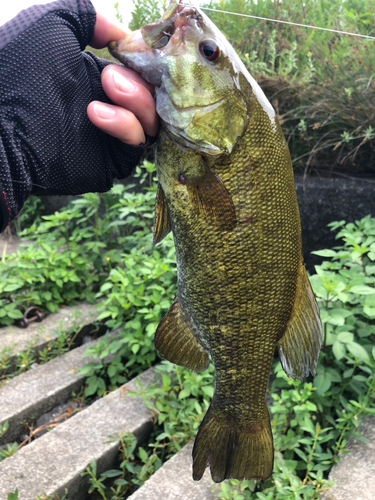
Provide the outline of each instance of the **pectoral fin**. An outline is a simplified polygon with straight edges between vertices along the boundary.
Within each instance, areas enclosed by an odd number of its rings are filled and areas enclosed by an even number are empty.
[[[205,165],[203,175],[192,179],[187,178],[186,183],[189,196],[195,210],[203,217],[209,218],[213,225],[218,226],[224,230],[230,230],[234,228],[236,221],[235,209],[230,195],[228,191],[218,175],[212,169]]]
[[[159,182],[158,186],[155,205],[155,213],[153,235],[153,244],[155,245],[163,240],[166,235],[171,231],[171,226],[166,199],[162,188]]]
[[[178,299],[177,298],[170,308],[169,312],[161,321],[157,329],[155,336],[155,347],[161,357],[173,363],[190,369],[197,372],[207,369],[209,362],[208,354],[201,345],[194,334],[192,328],[183,316]]]
[[[285,333],[278,343],[280,359],[283,369],[288,376],[294,378],[299,378],[302,382],[309,373],[315,376],[318,359],[321,346],[322,335],[321,324],[318,307],[304,266],[301,263],[297,287],[295,303],[287,329]]]

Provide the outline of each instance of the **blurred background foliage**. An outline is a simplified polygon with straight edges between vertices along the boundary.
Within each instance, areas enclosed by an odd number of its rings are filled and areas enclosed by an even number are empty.
[[[225,35],[267,95],[277,112],[290,148],[295,169],[299,173],[324,175],[333,174],[356,177],[375,174],[375,40],[362,38],[221,13],[205,11]],[[288,21],[375,36],[375,3],[370,0],[278,0],[213,0],[202,5],[215,9]],[[159,18],[164,9],[164,4],[155,0],[141,0],[135,3],[130,26],[133,30]],[[99,55],[105,56],[104,49]]]
[[[296,170],[316,173],[331,172],[363,174],[375,174],[375,40],[367,39],[317,30],[207,11],[210,17],[223,32],[236,49],[252,75],[256,78],[277,111],[290,148]],[[375,32],[375,3],[371,0],[277,0],[219,0],[210,2],[209,7],[218,9],[374,36]]]

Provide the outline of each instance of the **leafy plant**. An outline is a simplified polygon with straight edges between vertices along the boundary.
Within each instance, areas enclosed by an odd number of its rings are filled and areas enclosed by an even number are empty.
[[[16,234],[21,236],[22,230],[30,226],[34,223],[40,223],[42,215],[45,209],[44,204],[41,198],[36,196],[32,195],[28,197],[23,206],[22,209],[18,215],[12,222],[10,226],[16,233]]]
[[[132,12],[132,19],[128,26],[132,30],[136,30],[147,24],[151,23],[160,18],[166,9],[167,2],[164,0],[161,3],[157,0],[140,0],[134,4],[134,9]]]
[[[217,12],[205,11],[232,44],[251,73],[258,81],[278,113],[290,148],[295,168],[306,173],[316,171],[345,171],[374,173],[375,137],[373,126],[375,114],[374,102],[375,82],[373,76],[374,59],[373,40],[288,25]],[[301,4],[292,0],[277,2],[270,0],[213,0],[206,4],[208,8],[328,28],[373,36],[375,16],[372,2],[367,0],[323,0]],[[304,131],[298,126],[302,119],[305,123]]]
[[[122,237],[119,241],[125,253],[118,252],[116,267],[112,268],[96,296],[103,299],[98,304],[98,320],[102,320],[112,330],[122,326],[122,331],[109,342],[107,336],[98,341],[97,345],[87,350],[85,356],[93,356],[97,359],[81,368],[80,373],[88,376],[85,396],[102,395],[108,390],[113,390],[130,378],[155,363],[157,356],[154,348],[153,337],[157,326],[172,302],[176,289],[176,266],[174,245],[170,236],[163,241],[163,245],[154,248],[152,242],[152,224],[156,191],[154,180],[154,166],[146,162],[144,173],[139,169],[140,182],[147,185],[141,193],[132,194],[122,189],[123,194],[114,208],[118,213],[119,219],[118,223],[126,225],[128,235]],[[103,359],[110,354],[114,356],[110,363],[104,363]]]
[[[67,493],[68,495],[68,491],[65,488],[65,494],[61,497],[57,495],[46,495],[46,494],[42,492],[40,495],[36,496],[35,500],[68,500]]]
[[[53,312],[62,304],[73,304],[79,300],[94,302],[96,293],[112,269],[120,264],[121,254],[117,245],[123,245],[123,250],[127,251],[134,247],[135,233],[152,229],[152,215],[150,202],[154,199],[155,191],[135,194],[131,193],[132,185],[126,187],[118,183],[109,193],[101,194],[89,193],[72,202],[69,206],[52,215],[44,216],[41,223],[36,222],[21,234],[33,242],[20,247],[16,254],[5,256],[0,266],[0,325],[9,325],[22,316],[22,312],[31,305],[39,305]],[[143,170],[138,167],[136,175],[152,181],[153,165],[146,162]],[[142,220],[135,219],[132,210]]]
[[[89,493],[98,492],[104,500],[119,500],[127,496],[136,488],[140,486],[161,466],[161,462],[155,453],[150,454],[140,446],[136,452],[137,442],[136,437],[130,433],[120,435],[120,462],[119,469],[113,469],[105,471],[97,478],[97,470],[95,461],[93,459],[82,475],[83,476],[89,475]],[[112,483],[107,486],[108,480]]]
[[[332,466],[338,462],[341,454],[345,453],[348,440],[351,436],[362,439],[357,430],[363,416],[375,414],[375,331],[373,323],[374,313],[369,297],[373,296],[375,277],[375,219],[368,217],[353,224],[342,222],[331,224],[332,229],[341,229],[336,237],[344,239],[343,245],[316,253],[328,259],[316,268],[317,274],[310,277],[321,309],[324,328],[324,343],[315,379],[307,380],[304,384],[287,378],[279,362],[275,358],[270,396],[274,401],[270,407],[275,449],[275,463],[273,477],[262,485],[254,481],[240,481],[232,480],[215,487],[217,497],[236,500],[249,499],[317,500],[330,485],[327,476]],[[200,375],[163,361],[157,368],[158,382],[150,388],[145,389],[139,386],[138,393],[152,412],[154,423],[154,431],[144,451],[157,455],[161,463],[179,450],[196,433],[213,393],[213,367]],[[132,481],[136,485],[138,471],[134,469]]]
[[[9,422],[7,421],[5,421],[4,424],[0,424],[0,438],[5,435],[5,434],[8,430],[9,426]]]
[[[0,450],[0,461],[11,456],[16,453],[18,445],[18,444],[19,443],[15,442],[11,444],[7,444],[7,445],[6,449],[4,449]]]

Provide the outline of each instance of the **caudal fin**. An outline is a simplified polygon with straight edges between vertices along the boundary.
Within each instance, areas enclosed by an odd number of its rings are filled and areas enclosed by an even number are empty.
[[[259,423],[235,428],[221,417],[210,407],[202,422],[195,441],[193,452],[193,480],[200,480],[203,475],[207,465],[209,464],[213,481],[217,483],[229,478],[244,479],[266,480],[272,475],[274,454],[272,435],[268,413],[266,411],[263,420]]]

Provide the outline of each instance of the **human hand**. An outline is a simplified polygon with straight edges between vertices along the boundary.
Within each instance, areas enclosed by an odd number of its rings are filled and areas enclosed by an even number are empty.
[[[104,91],[114,105],[96,101],[91,102],[86,111],[91,122],[101,130],[118,139],[130,145],[137,145],[146,141],[145,134],[152,137],[156,135],[158,128],[158,119],[155,108],[155,103],[153,97],[153,86],[144,80],[135,72],[127,68],[114,65],[109,65],[102,70],[101,80]],[[92,39],[89,45],[95,48],[102,48],[107,46],[108,42],[122,38],[127,34],[117,25],[112,23],[97,11],[97,18]]]
[[[29,194],[72,195],[90,192],[103,192],[110,189],[115,178],[122,179],[128,176],[141,159],[147,147],[146,138],[157,134],[157,118],[152,87],[129,69],[114,65],[84,50],[89,43],[95,48],[105,47],[110,41],[122,38],[126,33],[119,27],[97,14],[90,0],[58,0],[47,4],[31,6],[0,28],[0,163],[0,233],[18,213]],[[126,81],[134,84],[133,88],[126,91]]]

